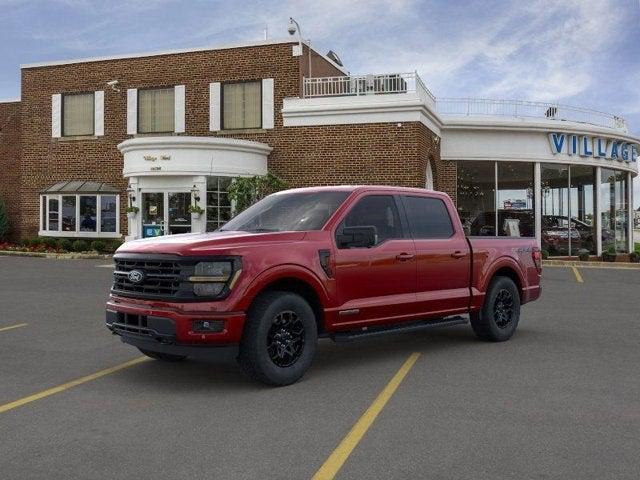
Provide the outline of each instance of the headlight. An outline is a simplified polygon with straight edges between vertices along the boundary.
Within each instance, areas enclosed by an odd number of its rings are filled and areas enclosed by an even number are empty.
[[[233,270],[233,265],[231,261],[217,261],[215,262],[201,262],[195,265],[194,275],[189,277],[189,281],[194,283],[193,288],[194,294],[198,296],[204,296],[213,297],[219,295],[230,281]]]

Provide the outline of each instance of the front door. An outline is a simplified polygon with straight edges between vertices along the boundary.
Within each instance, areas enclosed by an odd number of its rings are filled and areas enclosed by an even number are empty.
[[[142,192],[142,237],[145,238],[157,236],[191,232],[191,215],[188,210],[191,200],[191,194],[188,192]]]
[[[385,324],[401,320],[415,311],[416,266],[414,243],[403,230],[396,200],[393,195],[370,195],[359,199],[336,230],[338,236],[344,227],[369,226],[375,227],[377,237],[375,245],[369,248],[342,248],[337,244],[335,256],[335,276],[339,304],[336,323],[341,325],[357,327],[359,323],[375,320]]]

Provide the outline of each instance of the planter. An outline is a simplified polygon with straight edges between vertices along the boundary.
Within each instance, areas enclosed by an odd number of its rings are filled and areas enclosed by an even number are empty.
[[[192,212],[191,215],[192,221],[194,221],[199,220],[202,215],[202,213],[198,213]]]
[[[127,217],[130,221],[131,220],[135,219],[137,212],[127,212]]]
[[[617,257],[617,254],[610,253],[606,253],[606,252],[602,254],[602,260],[606,262],[615,262]]]

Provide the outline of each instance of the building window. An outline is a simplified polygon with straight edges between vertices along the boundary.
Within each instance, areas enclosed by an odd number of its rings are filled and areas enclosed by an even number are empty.
[[[119,196],[114,194],[98,194],[94,195],[78,194],[65,195],[53,194],[43,194],[41,201],[42,235],[58,236],[63,237],[115,237],[119,236]]]
[[[613,249],[617,252],[628,252],[628,228],[629,214],[627,208],[628,186],[627,177],[627,173],[625,172],[602,168],[601,173],[600,198],[601,205],[602,237],[602,248],[603,252]]]
[[[138,90],[138,133],[165,133],[174,132],[175,128],[175,90],[172,86],[171,88],[151,89]]]
[[[543,164],[541,166],[541,232],[541,248],[553,256],[560,255],[569,255],[570,249],[570,236],[578,234],[574,229],[569,230],[569,166],[558,164]]]
[[[223,114],[222,129],[254,129],[262,127],[262,84],[259,80],[254,82],[228,83],[223,85],[223,105],[222,110]]]
[[[526,237],[535,237],[534,192],[534,168],[532,163],[518,162],[497,162],[497,169],[498,190],[497,200],[498,216],[497,220],[498,236]]]
[[[94,112],[95,104],[93,91],[92,93],[68,94],[63,95],[62,136],[88,136],[94,134],[94,121],[95,117]]]
[[[481,161],[459,161],[457,165],[457,206],[460,217],[466,232],[471,236],[496,236],[495,182],[496,170],[495,162]]]
[[[206,231],[215,231],[231,218],[232,208],[227,192],[232,180],[231,177],[223,177],[218,176],[207,178],[206,227]]]
[[[62,231],[76,231],[76,196],[62,196]]]
[[[596,242],[597,234],[595,217],[596,177],[594,167],[575,165],[570,165],[570,193],[569,204],[572,227],[579,233],[579,241],[575,243],[572,236],[571,245],[571,255],[577,255],[580,249],[588,250],[590,254],[597,254],[597,246]]]

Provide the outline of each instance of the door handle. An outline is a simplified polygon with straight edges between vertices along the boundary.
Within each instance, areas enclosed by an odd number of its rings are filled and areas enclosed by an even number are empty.
[[[404,261],[410,260],[415,257],[414,256],[413,254],[403,253],[399,254],[396,257],[397,260]]]
[[[467,253],[460,251],[456,251],[452,253],[451,252],[451,257],[456,258],[461,258],[467,255],[465,254]]]

